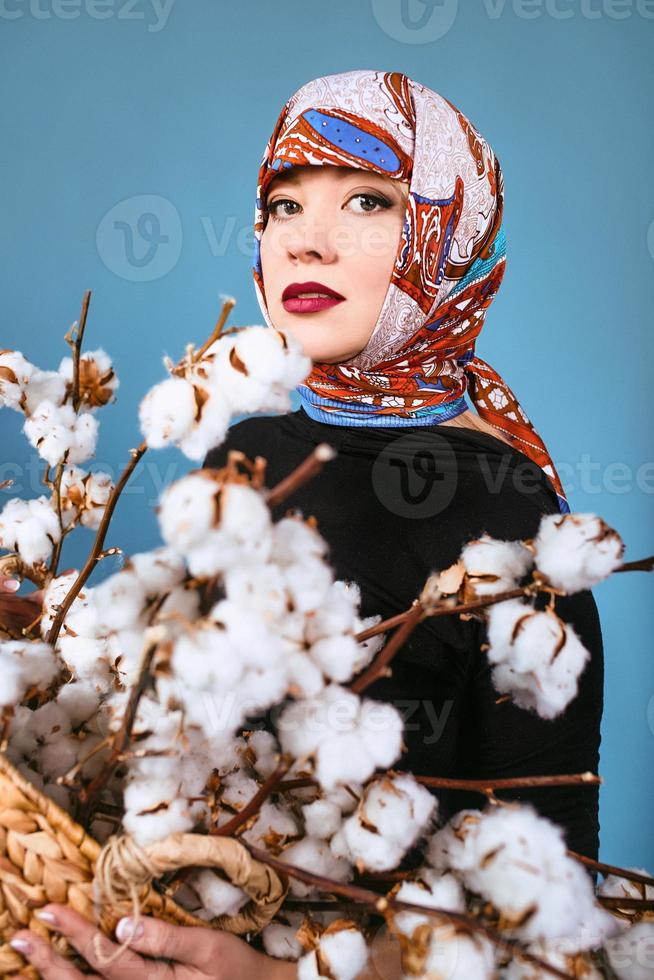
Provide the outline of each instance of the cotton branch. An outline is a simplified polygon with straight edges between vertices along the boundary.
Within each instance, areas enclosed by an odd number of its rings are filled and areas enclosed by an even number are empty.
[[[77,412],[80,402],[80,360],[81,350],[91,296],[91,291],[87,290],[84,295],[83,300],[79,323],[76,321],[71,327],[69,331],[64,338],[71,348],[72,352],[73,370],[72,401],[73,408]]]
[[[104,766],[88,786],[80,790],[80,801],[84,804],[87,816],[90,814],[94,801],[109,781],[118,764],[123,760],[125,752],[129,744],[140,700],[152,680],[151,667],[156,651],[165,634],[165,627],[150,627],[146,634],[146,641],[143,651],[137,680],[131,688],[128,702],[120,728],[112,740],[112,751]]]
[[[571,976],[523,949],[516,940],[509,940],[500,933],[483,923],[474,916],[426,906],[394,899],[365,888],[336,881],[289,864],[273,857],[265,850],[258,848],[243,840],[242,842],[254,858],[268,864],[275,870],[317,888],[322,891],[341,895],[349,899],[356,905],[362,905],[372,909],[386,918],[389,913],[398,912],[416,912],[424,916],[442,919],[459,927],[468,934],[481,933],[501,950],[510,950],[510,954],[537,966],[549,973],[565,980],[575,980]]]
[[[65,618],[75,599],[90,576],[102,554],[105,537],[114,511],[120,495],[140,460],[147,450],[147,443],[143,442],[135,449],[130,450],[131,457],[130,461],[124,469],[105,506],[102,518],[91,550],[84,566],[60,605],[47,636],[47,641],[51,646],[55,645]]]
[[[336,451],[328,443],[320,443],[304,461],[266,494],[266,501],[271,510],[277,506],[301,486],[320,472],[325,464],[336,456]]]

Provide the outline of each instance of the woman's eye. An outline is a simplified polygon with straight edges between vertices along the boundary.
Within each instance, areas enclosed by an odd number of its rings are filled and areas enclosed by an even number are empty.
[[[281,206],[289,205],[299,207],[297,204],[289,199],[278,199],[266,206],[267,213],[271,216],[273,220],[282,220],[276,209]],[[287,217],[292,216],[287,212],[281,212]]]
[[[380,208],[384,210],[392,206],[391,202],[384,197],[368,193],[360,193],[352,196],[348,202],[357,201],[361,202],[360,207],[353,208],[354,213],[361,214],[369,214],[374,213]],[[288,208],[300,208],[300,205],[289,199],[278,199],[267,205],[266,210],[269,216],[274,220],[283,220],[297,214],[297,211],[289,211]]]
[[[376,204],[379,205],[382,209],[386,209],[391,206],[391,202],[380,196],[372,194],[363,193],[359,193],[350,198],[350,202],[358,199],[366,203],[362,206],[362,210],[354,209],[355,213],[374,213],[373,209]],[[367,207],[371,202],[373,207]]]

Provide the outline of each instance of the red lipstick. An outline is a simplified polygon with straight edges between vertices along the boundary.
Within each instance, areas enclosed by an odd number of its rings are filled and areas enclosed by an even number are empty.
[[[286,287],[282,295],[282,305],[287,312],[300,313],[311,313],[326,309],[344,301],[345,297],[323,284],[313,281],[301,283],[293,283]]]

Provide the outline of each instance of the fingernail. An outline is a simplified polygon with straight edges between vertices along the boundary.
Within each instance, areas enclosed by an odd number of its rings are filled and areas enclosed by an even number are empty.
[[[12,938],[10,941],[10,945],[16,950],[22,954],[28,955],[31,953],[32,949],[31,943],[28,940],[20,938]]]
[[[125,942],[137,940],[143,936],[143,926],[141,922],[135,923],[133,919],[129,917],[123,917],[118,923],[116,929],[116,937],[121,942]]]
[[[57,925],[57,918],[51,911],[47,911],[40,909],[35,912],[35,916],[42,921],[55,926]]]
[[[4,580],[4,587],[5,591],[14,592],[18,591],[20,587],[20,581],[16,579],[10,578]]]

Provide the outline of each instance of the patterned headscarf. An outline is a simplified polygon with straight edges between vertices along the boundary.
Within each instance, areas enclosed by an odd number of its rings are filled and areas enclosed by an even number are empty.
[[[332,424],[397,426],[438,424],[467,410],[466,389],[480,417],[493,425],[546,473],[556,491],[561,514],[571,510],[549,452],[511,389],[494,369],[474,352],[488,307],[500,286],[505,266],[505,238],[503,228],[503,174],[493,150],[465,116],[449,100],[399,72],[356,70],[317,78],[302,86],[284,105],[265,150],[258,175],[253,270],[257,298],[267,324],[273,326],[267,309],[260,259],[260,239],[266,223],[265,199],[270,182],[281,169],[299,165],[338,165],[367,170],[410,183],[405,218],[391,279],[377,322],[365,347],[354,358],[334,364],[317,362],[298,390],[304,407],[312,417]]]

